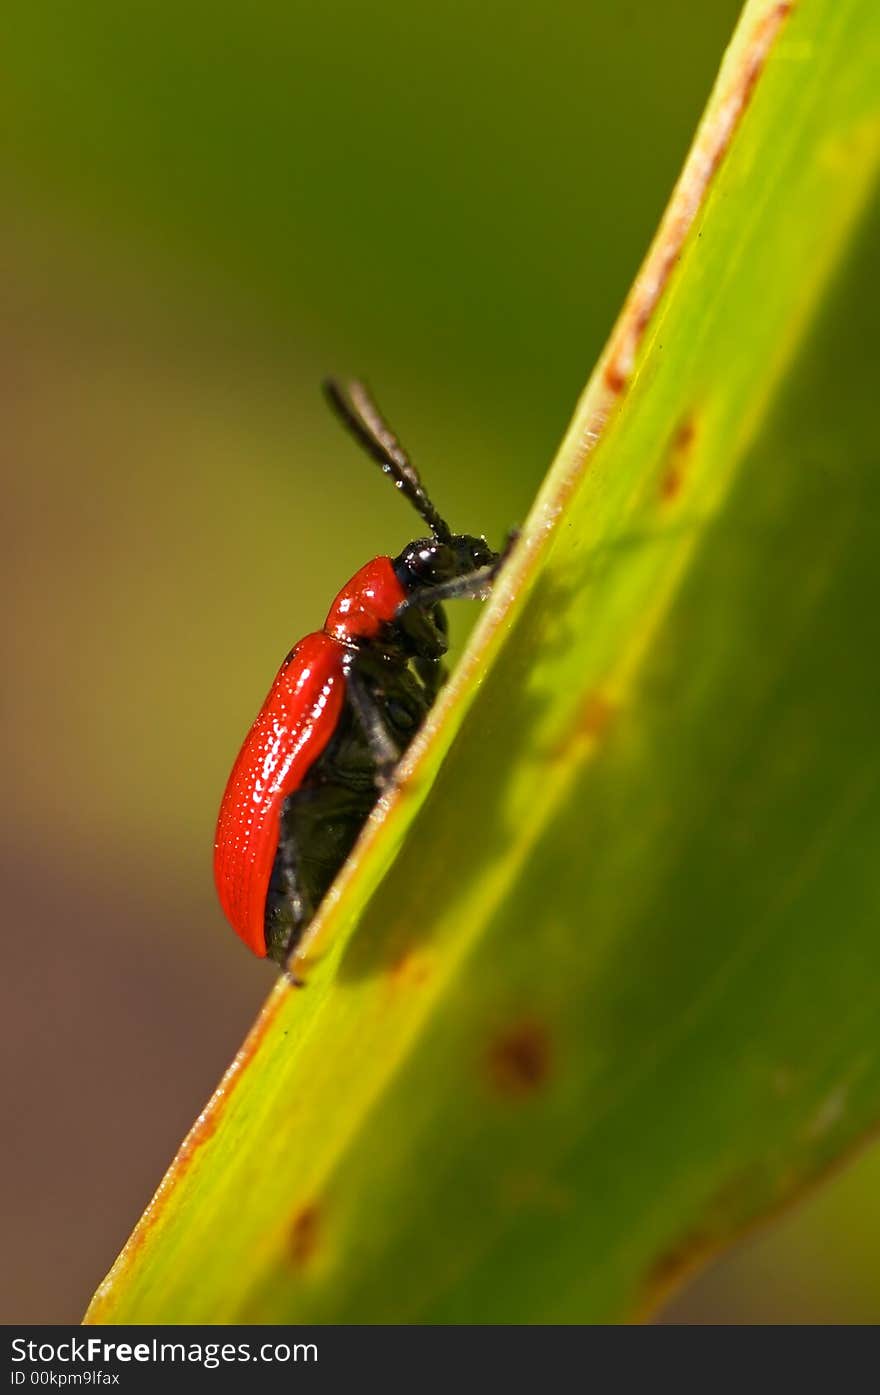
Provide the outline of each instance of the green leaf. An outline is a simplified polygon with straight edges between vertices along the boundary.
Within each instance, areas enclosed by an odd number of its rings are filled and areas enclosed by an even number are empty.
[[[407,763],[407,783],[381,810],[329,898],[304,955],[307,988],[277,987],[241,1054],[200,1119],[87,1315],[90,1321],[617,1321],[647,1311],[669,1284],[741,1229],[795,1195],[868,1133],[880,1115],[878,915],[880,904],[880,674],[875,613],[880,573],[880,475],[875,427],[877,283],[878,202],[880,12],[873,0],[748,3],[663,225],[467,656]]]

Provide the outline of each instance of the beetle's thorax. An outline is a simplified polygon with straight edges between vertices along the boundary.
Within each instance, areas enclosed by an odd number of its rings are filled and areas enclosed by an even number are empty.
[[[387,557],[377,557],[364,565],[338,594],[331,607],[324,625],[325,633],[344,643],[375,639],[386,625],[393,622],[397,609],[406,598],[407,592],[402,585],[391,559]]]

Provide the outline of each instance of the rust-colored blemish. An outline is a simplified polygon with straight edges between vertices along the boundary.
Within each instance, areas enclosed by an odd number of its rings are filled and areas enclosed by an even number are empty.
[[[555,742],[550,752],[550,759],[556,762],[570,760],[583,746],[592,744],[602,738],[616,715],[617,707],[602,691],[595,690],[589,693],[577,710],[572,721],[567,727],[562,738]]]
[[[603,693],[595,691],[588,695],[580,711],[577,726],[578,733],[589,739],[595,739],[603,735],[610,723],[615,713],[615,707]]]
[[[290,1255],[295,1265],[300,1268],[306,1267],[313,1258],[318,1248],[320,1240],[320,1211],[316,1204],[310,1204],[301,1209],[294,1217],[290,1230]]]
[[[761,1178],[755,1171],[748,1169],[727,1179],[705,1203],[700,1216],[690,1230],[657,1257],[647,1272],[636,1307],[637,1318],[643,1318],[656,1310],[698,1270],[706,1265],[740,1230],[754,1210],[754,1199],[761,1191]]]
[[[541,1089],[547,1082],[551,1074],[552,1056],[549,1036],[544,1024],[534,1020],[522,1020],[499,1033],[491,1044],[488,1057],[490,1076],[495,1089],[500,1093],[511,1096],[522,1097]]]
[[[738,124],[752,96],[778,30],[794,7],[793,0],[784,0],[769,9],[757,22],[754,32],[740,54],[715,107],[711,119],[705,122],[687,161],[657,235],[626,304],[610,346],[603,372],[604,383],[609,391],[617,396],[624,390],[633,370],[638,349],[710,185],[724,157]]]
[[[664,502],[671,503],[681,492],[685,480],[688,464],[697,433],[696,420],[692,414],[681,422],[670,443],[660,483],[660,494]]]
[[[644,1320],[677,1291],[694,1274],[713,1258],[723,1244],[724,1236],[696,1230],[660,1256],[649,1271],[642,1299],[636,1309],[636,1320]]]
[[[393,986],[417,986],[426,982],[430,975],[429,967],[423,955],[416,952],[412,947],[408,946],[399,953],[390,963],[388,969],[388,978]]]
[[[613,394],[618,395],[623,392],[627,379],[617,358],[611,358],[605,363],[604,374],[604,380],[607,387]]]
[[[696,419],[692,413],[682,421],[676,433],[674,440],[674,447],[677,451],[684,452],[689,451],[696,437]]]

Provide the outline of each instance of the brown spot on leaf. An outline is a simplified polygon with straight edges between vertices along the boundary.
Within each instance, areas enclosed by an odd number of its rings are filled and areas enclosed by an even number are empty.
[[[691,414],[681,422],[670,443],[660,484],[660,490],[662,501],[671,503],[681,492],[686,476],[692,448],[696,440],[697,430],[695,417]]]
[[[429,976],[429,967],[424,957],[416,952],[412,947],[408,946],[404,949],[393,959],[388,968],[388,977],[393,986],[417,986],[425,982]]]
[[[608,698],[598,690],[589,694],[580,711],[578,726],[578,730],[580,734],[592,739],[599,737],[605,732],[615,713],[615,708]]]
[[[295,1265],[300,1268],[305,1267],[313,1258],[318,1249],[320,1241],[320,1211],[316,1204],[310,1204],[299,1211],[293,1219],[290,1232],[290,1255]]]
[[[502,1031],[491,1044],[489,1054],[490,1077],[496,1090],[506,1095],[522,1097],[541,1089],[549,1080],[552,1065],[550,1039],[547,1031],[542,1023],[532,1020],[523,1020]]]
[[[649,1272],[643,1297],[636,1310],[636,1319],[648,1317],[667,1299],[673,1295],[689,1278],[716,1254],[722,1243],[720,1238],[697,1230],[660,1256]]]
[[[550,749],[549,758],[554,761],[569,761],[580,753],[581,747],[602,737],[616,714],[617,708],[605,694],[597,689],[589,693],[577,710],[571,723],[566,729],[563,735]]]
[[[618,358],[614,357],[607,362],[604,369],[604,381],[609,390],[616,395],[621,393],[626,384],[627,378],[623,371]]]

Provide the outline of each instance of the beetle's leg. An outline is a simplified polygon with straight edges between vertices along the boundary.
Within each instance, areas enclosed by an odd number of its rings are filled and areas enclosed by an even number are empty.
[[[298,933],[313,917],[315,908],[311,904],[297,875],[296,839],[293,835],[285,831],[282,824],[278,852],[286,895],[294,920],[293,933]]]
[[[447,618],[442,605],[438,604],[428,610],[415,608],[405,612],[400,626],[401,632],[405,633],[407,642],[414,650],[413,667],[422,685],[425,700],[430,708],[449,673],[443,659],[448,646],[448,629]]]
[[[513,527],[508,532],[504,544],[493,565],[495,576],[502,569],[509,557],[521,535],[521,531],[519,527]]]
[[[376,766],[376,784],[381,789],[387,786],[400,757],[400,752],[386,725],[380,708],[373,694],[353,662],[346,673],[348,699],[363,731]]]
[[[283,976],[291,987],[298,988],[302,988],[306,986],[306,980],[294,973],[290,966],[290,959],[294,950],[287,951],[281,971]]]
[[[304,920],[293,925],[284,942],[279,961],[283,975],[291,986],[297,988],[305,986],[305,980],[294,973],[290,966],[290,962],[306,927],[313,917],[314,911],[306,915]],[[303,900],[300,896],[298,904],[303,905]]]
[[[280,823],[278,850],[276,855],[284,892],[292,918],[292,923],[284,941],[278,961],[281,965],[283,974],[293,987],[304,987],[304,981],[298,978],[289,967],[289,960],[304,930],[314,916],[314,909],[297,873],[297,847],[295,834],[287,828],[282,812]]]
[[[414,662],[414,668],[424,687],[426,699],[429,705],[433,704],[448,675],[447,665],[440,659],[418,657]]]

